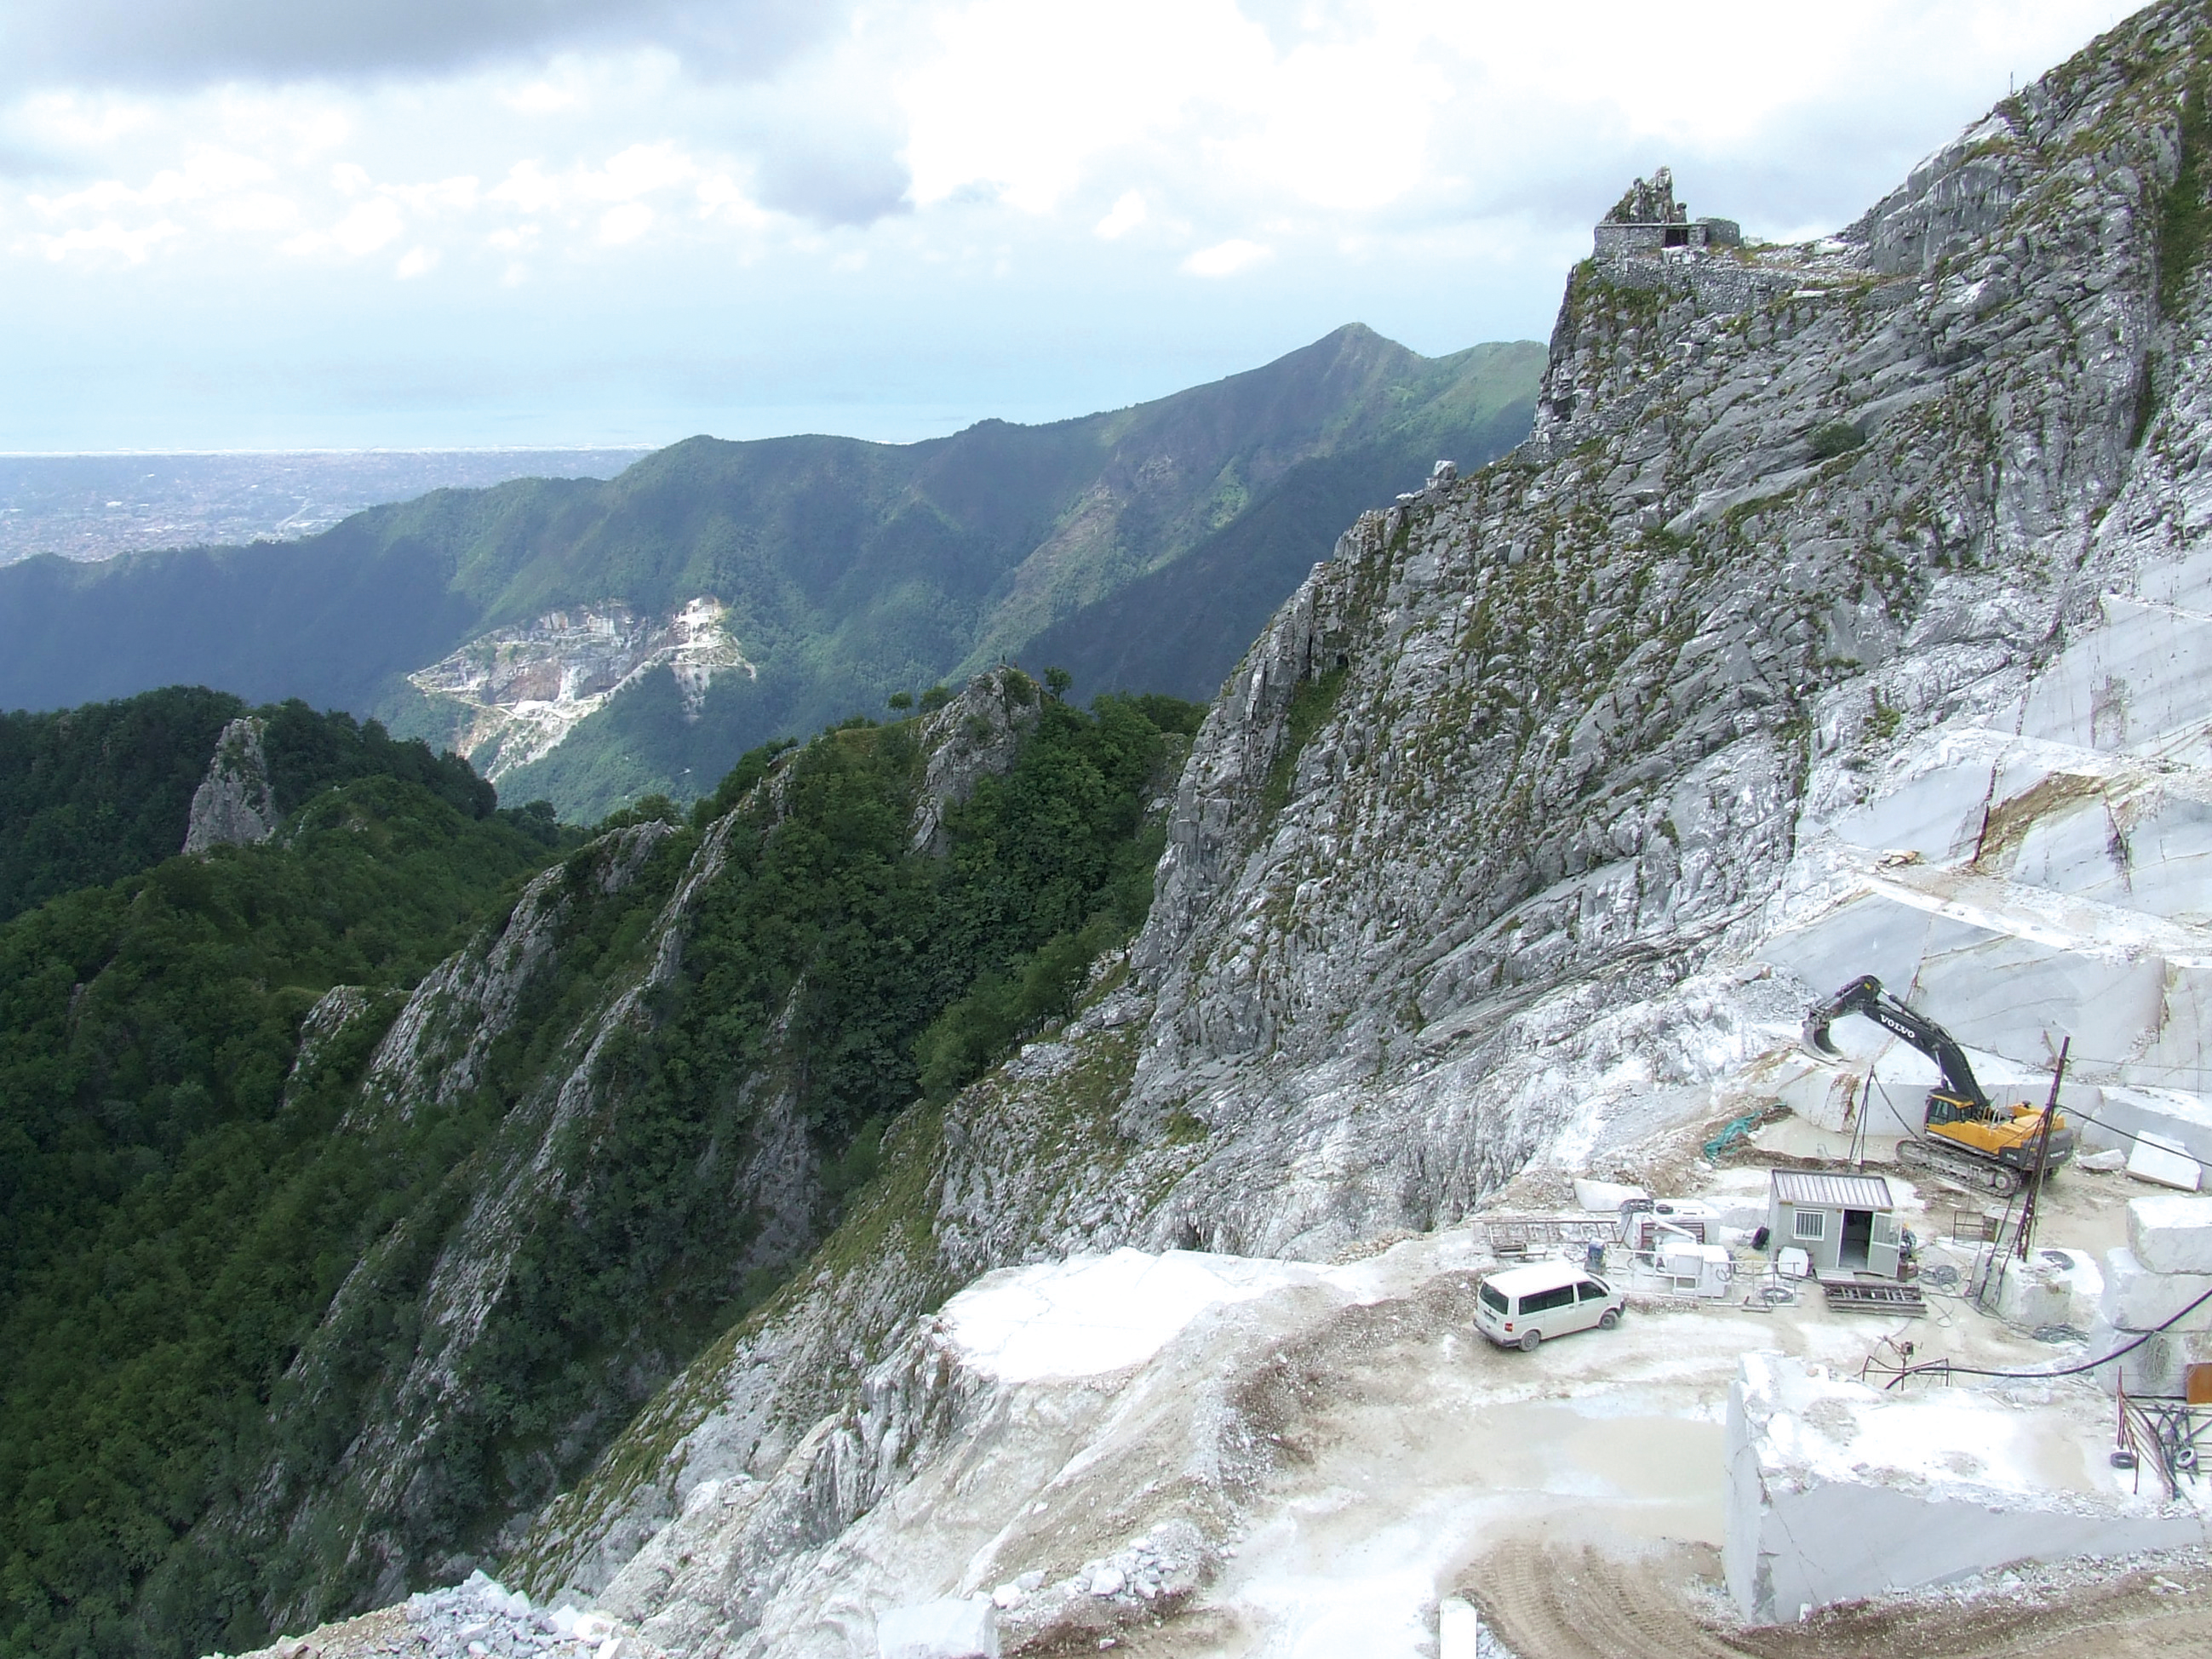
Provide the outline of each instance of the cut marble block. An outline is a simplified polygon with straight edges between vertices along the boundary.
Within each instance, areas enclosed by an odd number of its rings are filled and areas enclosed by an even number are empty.
[[[2086,1333],[2100,1317],[2106,1281],[2094,1258],[2085,1251],[2056,1248],[2035,1249],[2027,1261],[2008,1255],[2004,1261],[1999,1287],[1999,1317],[2023,1330],[2033,1331],[2048,1326],[2065,1326]]]
[[[917,1606],[889,1610],[878,1616],[877,1627],[878,1659],[1000,1659],[994,1606],[988,1598],[947,1598]]]
[[[1632,1199],[1648,1199],[1650,1194],[1643,1188],[1577,1176],[1572,1183],[1577,1206],[1584,1212],[1618,1215],[1622,1205]]]
[[[2212,1332],[2190,1331],[2145,1334],[2118,1328],[2100,1318],[2091,1332],[2090,1348],[2093,1354],[2121,1356],[2095,1368],[2094,1374],[2107,1394],[2115,1393],[2123,1383],[2130,1397],[2177,1398],[2184,1393],[2189,1366],[2212,1360]]]
[[[1889,892],[1866,883],[1856,895],[1808,920],[1771,935],[1758,950],[1761,960],[1794,973],[1821,996],[1831,994],[1860,975],[1873,974],[1897,994],[1907,995],[1925,951],[1933,917],[1922,908],[1901,903]],[[1832,1035],[1841,1047],[1853,1023],[1840,1021]]]
[[[2145,601],[2205,613],[2212,613],[2212,550],[2203,550],[2152,566],[2143,572],[2137,597]]]
[[[1917,1131],[1923,1123],[1926,1096],[1941,1080],[1940,1070],[1929,1058],[1865,1021],[1840,1022],[1830,1036],[1846,1054],[1843,1061],[1822,1060],[1800,1049],[1774,1071],[1769,1085],[1778,1099],[1808,1124],[1838,1133],[1863,1127],[1868,1135],[1893,1137]],[[1968,1059],[1986,1093],[2001,1105],[2026,1101],[2039,1107],[2047,1095],[2050,1079],[1990,1053],[1967,1048]],[[2099,1118],[2101,1091],[2094,1085],[2068,1084],[2061,1106]]]
[[[2212,1274],[2212,1196],[2175,1195],[2145,1196],[2130,1200],[2127,1210],[2129,1248],[2143,1267],[2154,1273]]]
[[[2212,710],[2212,618],[2191,611],[2107,595],[2103,601],[2105,624],[2072,643],[2034,680],[2027,694],[2020,728],[2023,735],[2110,752],[2155,752],[2172,739],[2196,732]]]
[[[2212,1103],[2184,1091],[2106,1085],[2094,1089],[2069,1083],[2063,1102],[2075,1104],[2081,1141],[2090,1146],[2118,1148],[2124,1153],[2132,1153],[2137,1135],[2150,1134],[2155,1145],[2182,1152],[2198,1163],[2212,1163]]]
[[[2127,1173],[2137,1179],[2190,1192],[2197,1191],[2202,1184],[2202,1166],[2174,1144],[2147,1131],[2138,1135],[2126,1163]]]
[[[2212,1275],[2154,1273],[2145,1267],[2128,1247],[2115,1247],[2106,1253],[2100,1313],[2104,1321],[2117,1329],[2140,1332],[2160,1329],[2212,1291]],[[2172,1328],[2185,1332],[2212,1331],[2212,1301],[2180,1318]]]
[[[2034,819],[2003,862],[2003,872],[2017,883],[2201,925],[2212,913],[2212,804],[2198,798],[2199,776],[2191,773],[2185,783],[2156,783],[2073,799]]]
[[[1826,826],[1838,838],[1852,846],[1879,851],[1912,851],[1934,862],[1965,862],[1972,857],[1992,792],[2013,751],[2022,745],[2012,735],[1979,726],[1940,732],[1884,775],[1875,798]],[[2059,745],[2032,745],[2056,757],[2076,752]]]
[[[1769,937],[1758,954],[1825,993],[1865,972],[1948,1028],[1961,1042],[2033,1069],[2050,1064],[2063,1037],[2073,1037],[2072,1063],[2086,1079],[2200,1092],[2212,1087],[2212,933],[2156,917],[1960,872],[1869,870],[1841,901]]]
[[[1473,1604],[1460,1597],[1446,1597],[1439,1602],[1437,1659],[1479,1659],[1481,1647],[1480,1614]]]
[[[1933,1583],[2025,1560],[2054,1561],[2086,1554],[2110,1557],[2203,1543],[2205,1523],[2192,1507],[2135,1495],[2119,1485],[2106,1460],[2112,1428],[2102,1413],[2083,1413],[2079,1400],[2035,1408],[1966,1387],[1895,1395],[1776,1353],[1747,1353],[1730,1391],[1725,1441],[1729,1485],[1723,1557],[1726,1583],[1743,1618],[1759,1623],[1794,1620],[1814,1607]]]

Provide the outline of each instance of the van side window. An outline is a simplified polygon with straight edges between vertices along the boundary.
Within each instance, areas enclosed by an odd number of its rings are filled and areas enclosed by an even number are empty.
[[[1607,1293],[1602,1287],[1591,1281],[1581,1281],[1577,1288],[1579,1299],[1583,1301],[1602,1300]]]
[[[1525,1315],[1550,1310],[1571,1305],[1575,1299],[1575,1291],[1571,1285],[1522,1297],[1520,1304],[1521,1312]]]

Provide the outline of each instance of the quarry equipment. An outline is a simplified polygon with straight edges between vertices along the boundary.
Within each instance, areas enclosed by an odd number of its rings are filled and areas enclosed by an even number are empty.
[[[1839,1056],[1827,1033],[1833,1021],[1856,1012],[1907,1042],[1936,1064],[1942,1080],[1926,1095],[1922,1127],[1899,1144],[1900,1162],[1933,1167],[1998,1193],[2014,1192],[2041,1171],[2052,1173],[2071,1158],[2076,1133],[2055,1110],[2050,1111],[2046,1138],[2045,1110],[2024,1103],[2001,1109],[1982,1091],[1963,1048],[1944,1028],[1886,991],[1878,978],[1870,975],[1859,976],[1807,1012],[1803,1033],[1807,1046],[1828,1057]]]

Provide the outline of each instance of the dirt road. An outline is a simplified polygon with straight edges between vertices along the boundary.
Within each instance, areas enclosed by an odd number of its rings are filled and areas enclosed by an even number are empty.
[[[2163,1656],[2212,1653],[2212,1567],[2141,1571],[2047,1594],[2027,1585],[2018,1598],[1994,1596],[1967,1604],[1934,1601],[1903,1606],[1863,1606],[1832,1610],[1797,1626],[1729,1631],[1701,1615],[1692,1583],[1717,1576],[1718,1562],[1710,1549],[1672,1548],[1619,1559],[1587,1544],[1516,1541],[1482,1559],[1460,1590],[1478,1604],[1500,1638],[1523,1659],[1859,1659],[1863,1656],[1911,1656],[1911,1659],[2023,1659],[2028,1656]]]

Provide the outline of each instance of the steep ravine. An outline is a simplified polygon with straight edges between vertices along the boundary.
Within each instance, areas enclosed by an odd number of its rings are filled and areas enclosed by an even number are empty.
[[[1181,777],[1149,923],[1075,1020],[951,1103],[893,1126],[883,1176],[805,1275],[710,1349],[625,1431],[590,1478],[546,1510],[507,1566],[532,1592],[590,1592],[673,1653],[863,1652],[869,1575],[884,1565],[895,1495],[925,1474],[946,1491],[1004,1403],[948,1363],[927,1317],[949,1292],[988,1268],[1130,1243],[1312,1258],[1452,1220],[1534,1160],[1584,1166],[1695,1111],[1794,1020],[1804,988],[1750,954],[1798,902],[1790,876],[1804,825],[1868,797],[1893,755],[1943,723],[2002,714],[2116,590],[2200,544],[2208,516],[2197,464],[2212,434],[2197,242],[2207,212],[2183,103],[2208,69],[2202,4],[2148,10],[1981,121],[1848,229],[1812,245],[1577,267],[1561,307],[1533,439],[1503,461],[1358,523],[1274,618],[1225,687]],[[1114,1535],[1188,1524],[1201,1577],[1270,1448],[1225,1442],[1195,1449],[1180,1475],[1112,1490]],[[1048,1579],[1109,1546],[1038,1522],[1024,1536]]]

